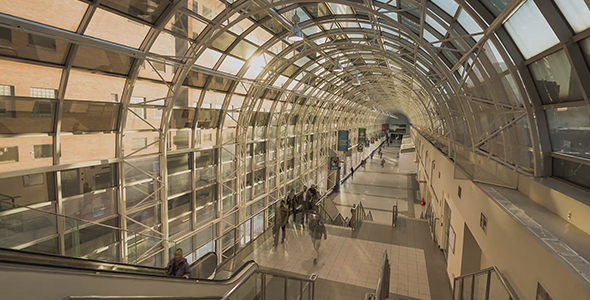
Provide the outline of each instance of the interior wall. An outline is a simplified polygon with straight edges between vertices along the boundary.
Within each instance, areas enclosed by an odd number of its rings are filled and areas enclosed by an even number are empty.
[[[581,276],[577,274],[561,259],[545,248],[543,243],[522,226],[520,222],[510,215],[470,180],[454,179],[454,164],[422,136],[415,134],[413,136],[420,152],[420,172],[429,174],[421,177],[428,182],[419,186],[423,188],[431,188],[435,201],[447,201],[452,211],[451,223],[456,233],[455,253],[450,252],[447,264],[447,272],[451,280],[461,272],[464,235],[464,223],[481,249],[484,259],[481,264],[496,266],[514,289],[521,300],[536,300],[536,286],[540,282],[555,299],[590,300],[590,289]],[[487,231],[482,230],[479,225],[481,212],[485,214],[488,220]],[[436,162],[435,170],[441,171],[441,179],[437,174],[434,179],[430,179],[430,173],[432,161]],[[440,204],[434,202],[435,214],[441,215]],[[439,243],[443,232],[437,232]],[[459,185],[461,189],[461,197],[458,192]]]

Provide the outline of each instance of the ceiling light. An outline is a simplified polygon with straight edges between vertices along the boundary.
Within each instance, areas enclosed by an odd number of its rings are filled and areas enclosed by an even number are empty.
[[[341,63],[337,61],[335,64],[334,71],[339,72],[343,71],[343,68],[341,64],[339,64]]]
[[[302,41],[303,39],[303,35],[301,29],[298,25],[298,24],[300,20],[299,16],[295,13],[295,14],[292,18],[294,25],[292,26],[290,35],[288,38],[288,40],[293,42]]]
[[[352,85],[355,86],[360,86],[361,84],[360,79],[359,81],[358,77],[355,77],[353,80]]]

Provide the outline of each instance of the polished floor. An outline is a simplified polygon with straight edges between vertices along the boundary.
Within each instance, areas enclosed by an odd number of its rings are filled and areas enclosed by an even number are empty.
[[[347,300],[363,300],[366,293],[374,293],[377,286],[384,250],[388,253],[391,267],[390,290],[390,299],[425,299],[448,300],[452,299],[452,293],[446,272],[446,264],[442,254],[431,239],[427,222],[419,218],[419,201],[415,192],[415,176],[411,172],[413,160],[413,153],[399,159],[398,154],[399,144],[384,149],[384,157],[388,163],[382,168],[376,158],[367,164],[366,168],[357,170],[353,179],[349,179],[342,187],[341,193],[332,197],[342,211],[350,213],[349,206],[361,199],[376,218],[375,222],[364,222],[358,231],[353,232],[350,228],[327,226],[328,238],[322,242],[318,265],[313,264],[315,254],[310,236],[303,228],[290,224],[287,230],[287,241],[275,248],[272,239],[268,239],[245,258],[245,260],[253,259],[262,267],[308,276],[314,274],[318,275],[315,292],[315,299],[322,300],[340,299]],[[396,202],[400,210],[400,218],[396,227],[391,227],[391,208]],[[409,158],[410,162],[406,162],[401,174],[400,161]]]

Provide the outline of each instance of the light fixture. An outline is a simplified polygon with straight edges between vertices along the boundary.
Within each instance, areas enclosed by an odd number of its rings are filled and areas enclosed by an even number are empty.
[[[338,60],[335,64],[334,71],[338,72],[342,72],[343,71],[343,67]]]
[[[361,84],[360,79],[359,81],[358,77],[355,77],[353,80],[352,85],[355,86],[360,86]]]
[[[395,119],[399,119],[398,116],[394,115],[391,115],[391,117]]]
[[[365,101],[370,101],[370,97],[371,96],[367,95],[366,94]]]
[[[292,20],[294,24],[291,28],[291,32],[289,38],[288,36],[288,40],[293,42],[302,41],[303,39],[303,35],[301,29],[298,25],[300,19],[296,12],[295,14],[292,18]]]

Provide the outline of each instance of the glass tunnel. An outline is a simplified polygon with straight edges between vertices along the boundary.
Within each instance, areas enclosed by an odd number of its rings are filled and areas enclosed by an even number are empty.
[[[367,138],[380,138],[383,123],[407,118],[412,130],[426,137],[458,165],[482,176],[477,161],[485,159],[522,174],[559,178],[585,189],[590,189],[590,121],[588,105],[590,98],[590,8],[587,0],[345,0],[315,1],[227,0],[0,0],[0,214],[8,226],[0,227],[0,246],[72,256],[163,266],[176,247],[184,248],[190,262],[213,250],[227,257],[267,229],[275,211],[269,207],[292,190],[315,184],[324,192],[340,179],[328,167],[329,158],[336,155],[338,130],[350,130],[351,145],[357,143],[357,128],[367,128]],[[358,165],[362,154],[354,152],[345,163]]]

